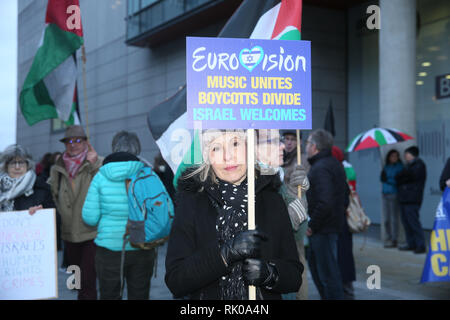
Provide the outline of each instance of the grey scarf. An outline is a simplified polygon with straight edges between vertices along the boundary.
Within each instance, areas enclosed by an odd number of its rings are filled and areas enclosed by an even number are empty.
[[[0,212],[14,211],[14,199],[22,195],[28,196],[33,194],[33,189],[36,178],[36,173],[32,170],[28,170],[26,174],[18,178],[12,178],[6,173],[0,174]]]

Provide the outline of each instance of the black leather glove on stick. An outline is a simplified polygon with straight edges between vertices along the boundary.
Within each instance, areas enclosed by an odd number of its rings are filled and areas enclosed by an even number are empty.
[[[256,258],[260,256],[260,250],[261,242],[267,240],[267,237],[261,232],[257,230],[248,230],[238,234],[234,238],[227,241],[220,249],[221,254],[225,264],[229,267],[234,263],[238,261],[243,260],[247,258]]]
[[[258,259],[245,259],[243,267],[243,274],[244,280],[247,285],[251,285],[259,287],[264,287],[268,289],[272,288],[276,283],[278,279],[278,271],[274,265],[262,260]]]

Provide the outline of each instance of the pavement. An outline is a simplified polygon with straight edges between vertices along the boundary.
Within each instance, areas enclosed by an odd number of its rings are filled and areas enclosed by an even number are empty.
[[[383,248],[382,242],[379,240],[380,236],[379,226],[373,225],[364,234],[354,234],[353,239],[354,244],[353,248],[356,270],[356,280],[353,284],[355,292],[354,300],[450,300],[450,282],[420,283],[421,275],[427,254],[415,254],[410,251],[400,251],[396,248],[388,249]],[[172,300],[172,295],[164,283],[165,267],[164,262],[167,248],[167,244],[158,249],[158,265],[156,276],[151,278],[150,300]],[[69,290],[66,283],[71,274],[59,271],[58,276],[59,300],[77,300],[77,294],[76,290]],[[310,300],[321,300],[318,293],[308,270],[308,295]],[[378,266],[380,273],[380,286],[370,289],[375,282],[372,279],[373,271],[370,266]],[[430,239],[429,232],[426,231],[426,239]],[[61,262],[61,252],[58,252],[58,258]],[[123,297],[126,299],[126,288]]]

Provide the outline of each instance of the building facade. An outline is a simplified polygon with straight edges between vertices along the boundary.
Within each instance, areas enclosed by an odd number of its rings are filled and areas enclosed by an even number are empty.
[[[417,143],[428,166],[428,176],[421,219],[425,228],[431,228],[439,198],[438,179],[450,149],[450,109],[449,88],[450,2],[443,0],[403,0],[401,5],[394,7],[387,3],[391,0],[371,1],[349,0],[336,1],[320,0],[304,0],[302,23],[302,39],[312,41],[312,76],[313,128],[323,128],[327,109],[332,104],[336,129],[335,144],[344,149],[350,140],[359,133],[375,126],[395,127],[417,138]],[[134,131],[141,140],[143,157],[152,162],[158,151],[147,125],[147,114],[150,108],[173,95],[186,81],[185,58],[185,36],[216,36],[242,0],[80,0],[81,13],[87,61],[84,74],[81,61],[81,52],[77,52],[78,64],[78,89],[81,123],[88,126],[91,143],[100,155],[110,154],[112,137],[120,130]],[[19,0],[18,39],[18,94],[32,63],[43,30],[47,0]],[[357,189],[368,214],[375,223],[380,222],[381,185],[379,179],[381,159],[388,150],[370,149],[346,155],[357,172]],[[44,153],[64,150],[59,140],[64,135],[57,121],[46,120],[29,127],[18,109],[17,122],[17,142],[27,147],[38,160]],[[380,29],[370,29],[367,20],[372,16],[366,9],[375,4],[380,10],[381,22]],[[398,32],[383,32],[383,17],[387,18],[386,27],[400,15],[404,23],[394,27]],[[389,68],[403,61],[405,65],[403,71],[393,72]],[[400,42],[404,47],[392,48],[389,41]],[[85,79],[86,91],[82,88]],[[381,103],[382,99],[392,104]],[[405,38],[404,34],[414,34]]]

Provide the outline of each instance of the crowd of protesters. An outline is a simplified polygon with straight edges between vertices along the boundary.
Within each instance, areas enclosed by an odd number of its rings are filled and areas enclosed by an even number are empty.
[[[356,194],[356,174],[340,149],[333,145],[333,137],[326,130],[313,130],[306,139],[305,152],[300,155],[296,132],[289,130],[256,130],[255,195],[256,230],[248,230],[248,189],[246,132],[235,130],[207,130],[202,133],[202,164],[187,169],[178,179],[175,190],[171,170],[159,154],[153,166],[175,204],[175,215],[167,248],[165,282],[175,298],[240,300],[249,298],[249,286],[256,286],[256,299],[294,299],[303,300],[308,298],[307,269],[322,299],[354,299],[353,283],[356,279],[352,234],[347,223],[346,214],[350,195]],[[81,126],[67,127],[63,138],[64,152],[46,153],[38,164],[34,164],[31,154],[20,145],[9,146],[0,155],[0,212],[26,210],[31,214],[43,208],[55,208],[57,213],[57,235],[58,250],[64,249],[62,267],[77,265],[81,270],[81,287],[78,291],[78,299],[97,299],[97,279],[101,299],[121,299],[121,267],[124,274],[129,299],[149,299],[150,282],[155,262],[155,250],[141,250],[129,246],[122,247],[128,216],[126,180],[144,166],[152,166],[148,161],[140,156],[141,148],[139,139],[134,133],[119,131],[112,140],[112,153],[104,158],[97,154]],[[383,205],[382,223],[384,247],[411,250],[418,254],[426,252],[425,239],[419,217],[426,177],[426,166],[419,156],[419,149],[413,145],[404,151],[405,164],[401,161],[399,152],[394,149],[388,152],[381,174]],[[450,187],[450,158],[440,177],[440,188]],[[407,243],[400,246],[399,236],[403,227]],[[126,257],[121,261],[121,249]]]

